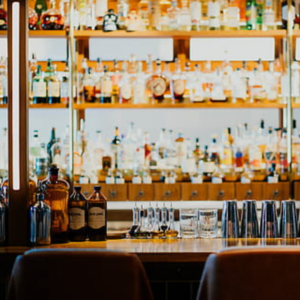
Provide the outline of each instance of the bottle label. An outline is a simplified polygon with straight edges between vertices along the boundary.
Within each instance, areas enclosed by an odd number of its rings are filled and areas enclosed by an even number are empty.
[[[122,85],[121,90],[121,94],[122,98],[126,100],[130,100],[132,96],[132,87],[130,83],[126,83]]]
[[[222,165],[231,166],[232,164],[232,150],[227,148],[224,148],[223,150],[222,157],[221,161]]]
[[[83,209],[77,208],[71,208],[69,211],[69,225],[71,230],[77,230],[83,228],[85,224],[85,213]]]
[[[143,177],[143,183],[146,184],[152,184],[152,178],[149,176],[145,177]]]
[[[239,19],[240,21],[239,8],[237,7],[228,7],[227,14],[227,19],[228,17],[227,23],[228,21],[228,27],[232,27],[234,28],[239,27]]]
[[[183,95],[185,90],[185,81],[181,79],[176,79],[178,80],[175,80],[173,84],[174,86],[174,93],[179,96]]]
[[[215,184],[221,184],[223,182],[222,178],[218,177],[212,177],[212,183]]]
[[[59,97],[60,95],[60,83],[58,82],[49,82],[48,85],[48,96],[51,97]]]
[[[132,183],[135,184],[141,184],[142,182],[141,177],[139,176],[134,176],[132,179]]]
[[[211,18],[218,18],[220,14],[220,6],[218,2],[209,2],[208,5],[208,17]]]
[[[152,82],[152,91],[155,97],[156,96],[161,96],[165,93],[167,88],[166,81],[162,78],[155,78]]]
[[[106,177],[105,182],[107,184],[114,184],[115,182],[115,181],[114,177]]]
[[[204,173],[213,173],[215,169],[215,163],[213,162],[204,162]]]
[[[171,184],[175,184],[176,182],[176,181],[175,177],[169,177],[165,179],[165,183]]]
[[[251,179],[246,177],[241,177],[241,183],[244,184],[250,184],[251,183]]]
[[[269,26],[274,26],[275,22],[275,15],[273,10],[265,10],[264,13],[264,25]]]
[[[105,226],[105,210],[99,207],[93,207],[88,210],[88,226],[93,229],[100,229],[100,228]]]
[[[190,10],[191,18],[193,23],[198,23],[196,22],[201,20],[202,11],[201,13],[201,3],[197,1],[193,1],[191,2],[190,3]]]
[[[183,26],[191,26],[191,18],[190,14],[182,14],[181,16],[180,14],[179,21],[180,25]]]
[[[107,13],[108,9],[108,0],[96,0],[95,11],[95,16],[98,17],[102,17]]]
[[[104,94],[111,94],[112,92],[112,81],[108,80],[104,80],[106,81],[102,81],[101,84],[101,92]]]
[[[278,176],[268,176],[268,183],[278,183]]]
[[[124,184],[125,182],[124,178],[116,178],[115,182],[116,180],[116,184]]]
[[[34,81],[33,84],[33,96],[36,97],[46,97],[46,82],[41,81],[37,82]]]
[[[195,176],[191,177],[191,183],[196,184],[202,184],[203,183],[203,179],[202,176],[193,177]]]

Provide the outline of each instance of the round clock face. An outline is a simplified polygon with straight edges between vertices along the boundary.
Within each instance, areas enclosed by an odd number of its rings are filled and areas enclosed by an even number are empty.
[[[161,96],[165,93],[167,86],[165,80],[162,78],[155,78],[152,83],[152,91],[155,96]]]
[[[179,95],[183,95],[185,90],[185,84],[184,80],[178,79],[176,80],[175,80],[173,84],[174,84],[174,90],[175,94]]]

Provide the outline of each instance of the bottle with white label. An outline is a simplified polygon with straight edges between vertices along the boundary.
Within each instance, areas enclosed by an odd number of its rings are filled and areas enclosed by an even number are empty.
[[[122,171],[120,170],[116,170],[116,174],[115,181],[116,184],[123,184],[125,183],[125,179],[123,178]]]
[[[128,63],[124,61],[123,64],[123,71],[122,78],[119,84],[119,102],[122,103],[129,103],[132,101],[133,97],[133,91],[132,80],[130,75],[128,72]]]
[[[276,164],[274,163],[272,163],[271,171],[269,175],[267,177],[267,182],[270,183],[278,183],[279,181],[279,175],[276,170]]]
[[[134,174],[132,178],[132,183],[135,184],[140,184],[142,183],[142,179],[139,175],[137,169],[136,171],[135,169]]]
[[[224,174],[219,165],[216,165],[214,173],[212,175],[212,183],[215,184],[220,184],[222,183],[224,178]]]
[[[200,24],[202,15],[201,2],[200,0],[191,0],[190,3],[190,9],[191,21],[192,25],[191,29],[196,31],[200,30]]]
[[[182,7],[180,11],[179,20],[179,30],[184,31],[190,31],[192,26],[192,21],[189,7],[188,6],[188,1],[186,0],[181,0],[181,3]]]
[[[208,3],[208,11],[209,29],[212,30],[219,30],[220,28],[220,5],[218,1],[216,0],[210,0]]]
[[[74,192],[70,195],[69,202],[69,208],[68,206],[69,214],[69,230],[68,232],[70,241],[85,241],[87,238],[87,200],[81,192],[81,186],[74,186]]]
[[[107,200],[101,191],[101,186],[95,186],[93,194],[89,197],[88,202],[88,236],[90,241],[105,241],[107,237]]]
[[[47,92],[46,91],[46,81],[41,70],[41,66],[39,64],[37,67],[37,71],[36,75],[33,79],[33,103],[36,104],[46,103]]]
[[[173,171],[172,170],[167,178],[166,179],[168,180],[165,180],[165,183],[171,184],[175,184],[176,182],[176,177],[177,177],[175,172]]]
[[[60,88],[61,83],[60,80],[57,75],[56,69],[56,65],[53,65],[52,68],[52,73],[50,77],[48,78],[47,83],[47,99],[49,104],[51,104],[60,103],[61,101],[60,92],[61,94],[61,86]]]
[[[246,164],[245,167],[245,169],[241,176],[241,183],[243,184],[247,184],[251,183],[252,179],[253,181],[254,176],[250,169],[248,164]]]
[[[143,179],[143,184],[152,184],[152,178],[147,170],[145,172],[144,170],[142,181]]]
[[[113,175],[111,170],[109,168],[107,175],[105,179],[105,183],[108,184],[115,184],[115,179]]]

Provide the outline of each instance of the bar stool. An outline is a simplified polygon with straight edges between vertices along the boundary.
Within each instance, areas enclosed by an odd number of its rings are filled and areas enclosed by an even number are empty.
[[[300,249],[297,247],[249,247],[246,248],[238,248],[221,251],[219,253],[210,255],[206,263],[201,279],[197,297],[198,300],[271,300],[291,300],[299,299],[300,255]]]
[[[96,299],[111,300],[121,299],[136,300],[153,300],[153,295],[144,268],[138,257],[134,254],[87,249],[40,249],[26,252],[25,254],[17,257],[13,269],[8,291],[8,300],[55,300],[92,300]]]

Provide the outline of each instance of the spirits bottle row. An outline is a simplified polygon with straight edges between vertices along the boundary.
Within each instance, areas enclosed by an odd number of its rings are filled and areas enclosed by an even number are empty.
[[[46,0],[36,0],[34,7],[29,7],[29,29],[34,30],[38,29],[55,30],[68,29],[70,25],[70,18],[75,29],[88,30],[102,30],[107,32],[118,30],[136,31],[153,30],[159,30],[163,31],[174,30],[190,31],[191,30],[237,30],[241,29],[254,30],[258,29],[267,30],[281,28],[287,29],[287,10],[288,6],[287,1],[262,0],[152,0],[128,1],[130,0],[118,0],[115,7],[111,1],[105,0],[76,0],[74,13],[70,16],[70,6],[69,1],[63,0],[60,1],[50,0],[49,7]],[[298,0],[292,2],[292,18],[297,26],[300,24],[299,18],[300,12]],[[3,0],[1,0],[0,5],[2,23],[0,29],[7,29],[7,14],[3,7]]]
[[[91,183],[96,184],[100,181],[104,181],[108,184],[121,184],[130,181],[137,184],[142,183],[152,183],[153,179],[168,183],[173,183],[184,180],[190,180],[195,183],[199,183],[210,180],[215,183],[221,183],[228,175],[246,183],[260,178],[275,182],[281,180],[287,180],[288,171],[287,150],[287,134],[285,128],[266,128],[263,120],[259,126],[254,126],[251,130],[247,124],[240,124],[235,128],[227,128],[223,130],[220,136],[212,136],[210,144],[201,143],[201,139],[197,138],[193,141],[181,132],[175,137],[172,130],[161,129],[158,139],[151,139],[149,134],[131,123],[126,134],[120,134],[119,127],[115,129],[114,137],[109,139],[104,138],[101,131],[97,131],[96,138],[91,139],[82,122],[81,129],[77,134],[74,156],[74,174],[79,183]],[[34,131],[34,137],[30,147],[30,170],[32,177],[36,176],[40,179],[45,177],[49,164],[56,163],[64,175],[69,174],[69,130],[67,129],[63,138],[56,138],[54,128],[47,146],[39,141],[38,131]],[[294,174],[300,174],[300,142],[295,119],[293,123],[292,148],[292,168]]]
[[[87,199],[81,192],[81,187],[75,186],[73,192],[69,197],[70,187],[67,181],[59,178],[58,174],[59,170],[55,164],[52,164],[49,169],[49,176],[44,180],[39,182],[32,196],[34,199],[30,204],[28,217],[29,219],[29,243],[32,245],[47,245],[51,243],[65,243],[69,241],[85,241],[88,239],[91,241],[102,241],[106,240],[107,232],[107,201],[101,190],[101,186],[95,186],[94,191]],[[9,198],[6,192],[5,195],[0,193],[0,245],[5,245],[8,237],[8,222]],[[2,186],[3,191],[7,191],[8,181],[5,181]]]

